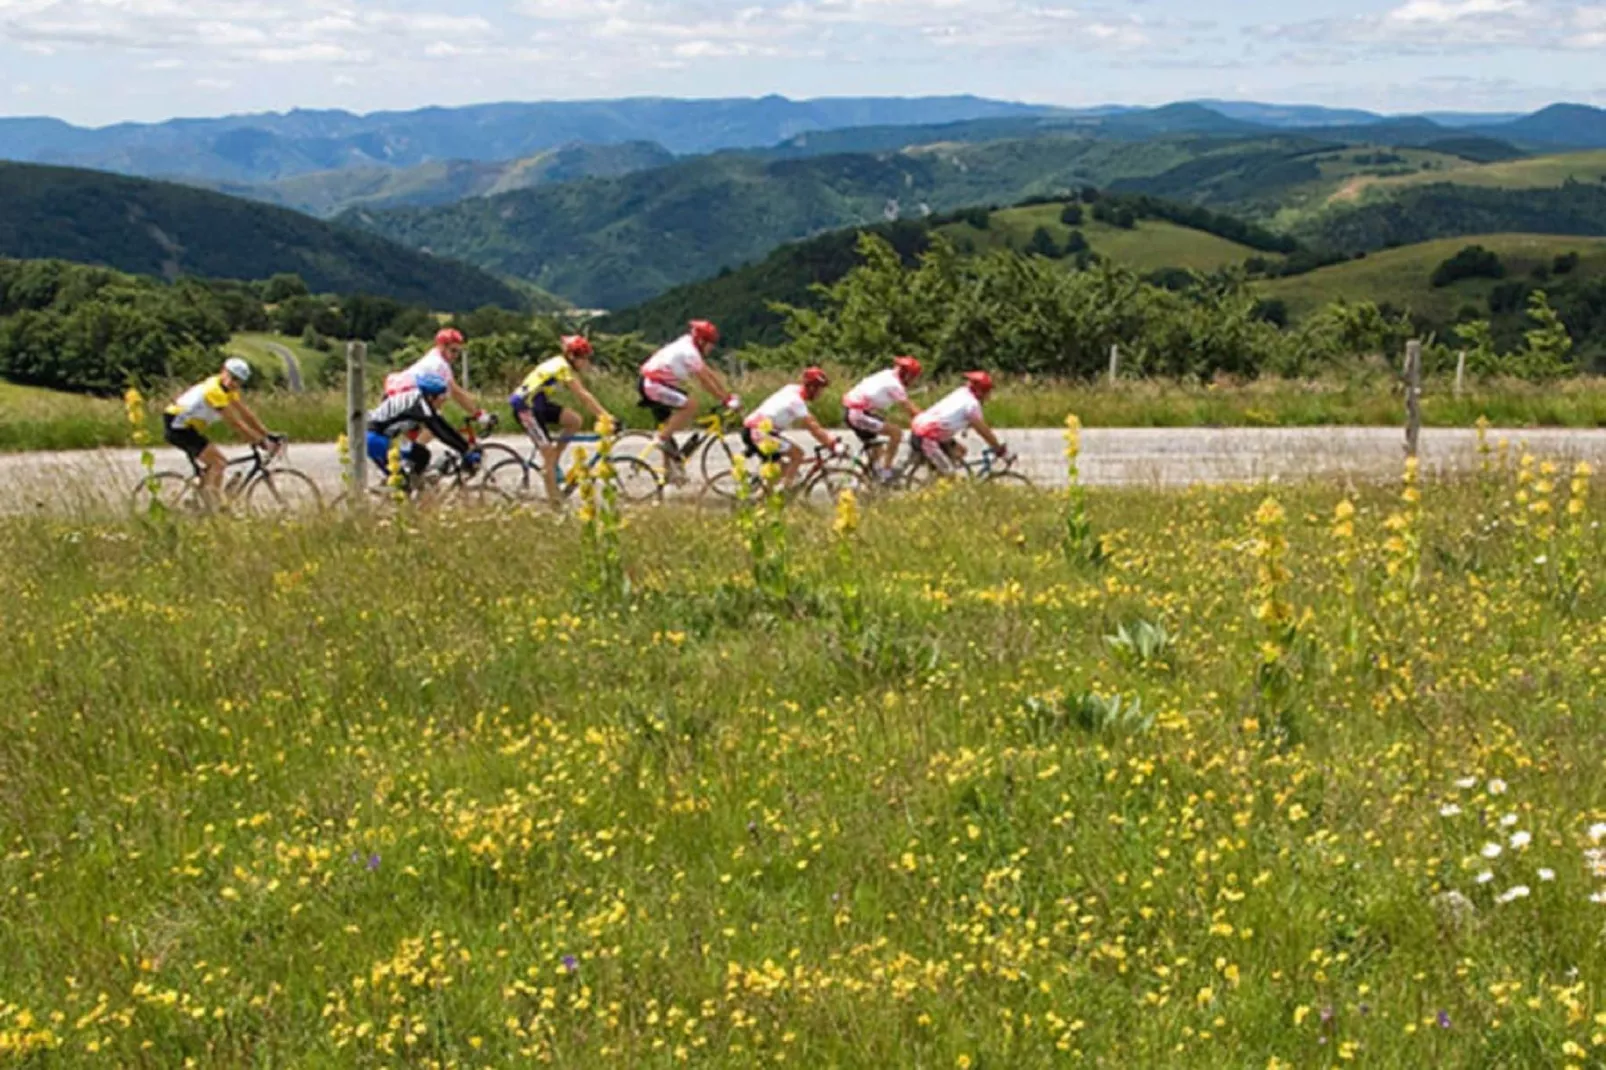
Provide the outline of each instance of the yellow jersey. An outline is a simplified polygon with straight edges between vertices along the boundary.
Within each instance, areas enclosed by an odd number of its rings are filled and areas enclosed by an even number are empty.
[[[241,399],[238,388],[231,390],[223,388],[220,375],[214,375],[184,391],[165,411],[184,425],[199,431],[221,419],[221,410]]]
[[[574,368],[564,356],[558,356],[541,363],[524,379],[518,389],[518,393],[527,398],[546,392],[553,384],[567,384],[575,380]]]

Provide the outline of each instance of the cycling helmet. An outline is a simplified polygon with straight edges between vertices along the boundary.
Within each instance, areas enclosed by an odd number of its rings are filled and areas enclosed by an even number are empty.
[[[918,378],[922,373],[923,369],[920,361],[911,356],[900,356],[895,359],[893,363],[901,381],[907,384]]]
[[[435,346],[442,349],[452,346],[462,346],[465,341],[464,335],[458,330],[453,327],[440,330],[435,337]]]
[[[438,397],[447,393],[448,383],[443,377],[429,372],[418,376],[415,382],[416,389],[423,395],[427,397]]]
[[[992,392],[994,384],[990,375],[984,371],[973,371],[965,374],[964,378],[972,391],[978,398],[984,398]]]
[[[236,382],[242,385],[249,382],[252,376],[251,366],[244,360],[236,356],[225,361],[224,368]]]
[[[702,320],[694,320],[689,325],[690,337],[699,348],[706,349],[710,348],[719,343],[720,334],[717,328],[713,323]]]
[[[829,378],[821,368],[811,366],[805,369],[801,376],[800,381],[805,395],[809,397],[815,396],[829,384]]]
[[[565,356],[580,359],[590,359],[594,354],[594,348],[589,340],[581,336],[568,336],[562,339],[562,349]]]

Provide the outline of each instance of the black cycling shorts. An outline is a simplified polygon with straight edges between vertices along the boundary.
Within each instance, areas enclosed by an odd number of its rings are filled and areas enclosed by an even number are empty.
[[[201,454],[207,450],[210,445],[209,439],[203,434],[171,414],[164,414],[164,438],[168,443],[184,452],[192,460],[198,460]]]

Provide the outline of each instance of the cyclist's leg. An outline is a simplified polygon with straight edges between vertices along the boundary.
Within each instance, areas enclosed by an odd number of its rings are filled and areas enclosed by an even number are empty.
[[[661,419],[658,435],[667,452],[674,456],[674,435],[689,426],[695,417],[695,410],[691,407],[689,396],[683,391],[671,385],[644,379],[640,383],[641,393],[656,413],[667,413],[667,419]]]
[[[859,410],[848,410],[846,420],[849,428],[854,431],[862,446],[866,450],[871,467],[878,477],[885,481],[891,478],[891,467],[896,455],[897,438],[892,437],[898,430],[875,414]],[[883,434],[888,435],[889,443],[879,447],[875,445]]]
[[[538,394],[529,400],[527,431],[541,453],[543,461],[542,475],[548,503],[554,506],[558,505],[561,499],[557,475],[561,459],[561,444],[553,438],[551,431],[554,423],[561,424],[562,410],[543,394]]]
[[[941,478],[950,478],[955,473],[955,462],[950,450],[951,443],[924,436],[916,436],[916,442],[922,455]]]
[[[389,453],[391,445],[391,438],[375,431],[369,430],[365,438],[366,455],[379,470],[384,477],[388,479],[390,475],[389,466]]]

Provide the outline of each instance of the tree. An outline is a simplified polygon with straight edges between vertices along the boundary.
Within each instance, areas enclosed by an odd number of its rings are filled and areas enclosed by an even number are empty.
[[[1074,228],[1082,225],[1084,221],[1084,209],[1079,203],[1067,203],[1061,213],[1060,219],[1061,223]]]
[[[1504,277],[1506,270],[1498,255],[1480,245],[1471,245],[1464,248],[1438,265],[1431,275],[1430,281],[1433,288],[1442,288],[1464,279],[1479,277],[1499,279]]]
[[[271,276],[263,285],[263,300],[271,304],[278,304],[292,298],[309,296],[310,292],[306,284],[298,274],[282,273]]]
[[[1047,228],[1039,225],[1034,231],[1025,249],[1028,254],[1044,257],[1050,259],[1058,259],[1064,254]]]

